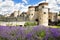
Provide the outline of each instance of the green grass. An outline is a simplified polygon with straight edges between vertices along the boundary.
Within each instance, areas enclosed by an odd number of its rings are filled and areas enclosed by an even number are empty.
[[[60,28],[60,26],[51,26],[49,27],[56,28]]]
[[[58,28],[60,28],[60,26],[55,26]]]

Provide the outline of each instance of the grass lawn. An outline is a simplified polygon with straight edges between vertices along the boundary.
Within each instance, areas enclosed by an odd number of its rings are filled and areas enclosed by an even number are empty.
[[[49,26],[52,28],[60,28],[60,26]]]

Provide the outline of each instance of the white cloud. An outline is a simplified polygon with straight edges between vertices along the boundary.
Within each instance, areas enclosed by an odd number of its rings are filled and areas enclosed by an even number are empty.
[[[58,4],[60,4],[60,0],[56,0]]]
[[[15,11],[16,10],[20,10],[21,12],[26,11],[24,12],[28,11],[28,7],[32,5],[23,5],[28,3],[27,0],[21,0],[24,2],[22,3],[16,3],[15,5],[14,1],[10,0],[6,0],[4,1],[0,0],[0,14],[4,13],[3,14],[9,13],[9,14]],[[48,7],[52,10],[50,11],[55,11],[55,12],[60,10],[60,7],[56,4],[58,3],[59,5],[60,1],[59,0],[55,1],[57,0],[45,0],[47,1],[44,0],[36,4],[33,5],[36,6],[39,4],[43,2],[48,2],[49,4],[49,6]]]
[[[3,1],[1,0],[0,0],[1,3]]]
[[[0,13],[6,14],[7,13],[11,13],[13,10],[14,6],[14,2],[13,1],[9,1],[5,0],[7,1],[2,2],[0,8],[0,9],[2,12]],[[7,5],[7,3],[8,3],[8,4]]]
[[[54,12],[58,12],[60,9],[59,5],[58,5],[60,2],[59,0],[46,0],[47,3],[48,1],[49,6],[48,6],[51,10],[49,11]],[[58,4],[58,2],[59,2],[59,3]]]
[[[27,4],[28,3],[27,0],[21,0]]]
[[[4,0],[7,1],[13,1],[11,0]]]
[[[27,12],[28,11],[28,7],[32,5],[23,6],[25,5],[22,6],[24,7],[20,7],[22,12],[25,12],[23,11]]]
[[[51,12],[56,12],[60,11],[60,8],[58,4],[60,4],[60,0],[44,0],[34,5],[35,6],[36,6],[41,3],[46,2],[48,3],[48,9],[49,7]]]
[[[20,7],[20,3],[14,5],[14,10],[19,10]]]
[[[22,3],[16,3],[15,5],[14,1],[10,0],[6,0],[2,1],[0,0],[1,1],[0,8],[0,14],[4,14],[2,15],[9,13],[9,14],[17,10],[20,10],[21,12],[29,10],[28,9],[28,6],[30,5],[24,6],[26,5],[23,5],[28,2],[26,0]],[[26,3],[24,3],[24,2],[25,2]]]

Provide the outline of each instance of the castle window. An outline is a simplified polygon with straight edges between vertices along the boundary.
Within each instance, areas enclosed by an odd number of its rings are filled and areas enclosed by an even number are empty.
[[[46,14],[46,12],[43,13]]]
[[[44,6],[41,7],[44,8]]]
[[[32,13],[31,15],[33,15]]]

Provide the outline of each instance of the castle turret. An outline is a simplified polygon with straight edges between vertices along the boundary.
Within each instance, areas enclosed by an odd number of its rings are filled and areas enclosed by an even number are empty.
[[[57,22],[58,20],[57,19],[57,15],[58,17],[57,13],[55,13],[49,12],[49,20],[52,22]]]
[[[39,13],[38,16],[40,17],[38,18],[39,20],[39,22],[40,25],[48,26],[48,3],[40,3],[38,8],[39,10],[38,9]]]
[[[30,16],[29,14],[29,19],[30,21],[34,21],[34,17],[35,11],[35,6],[30,6],[28,9]]]
[[[34,18],[35,16],[35,21],[39,20],[38,19],[38,12],[39,14],[38,10],[38,6],[36,6],[35,9],[35,14]]]
[[[22,13],[18,10],[19,11],[14,11],[14,17],[20,16],[21,14]]]
[[[14,17],[17,17],[18,13],[18,11],[14,11]]]
[[[18,10],[18,15],[20,16],[21,15],[21,11]]]

